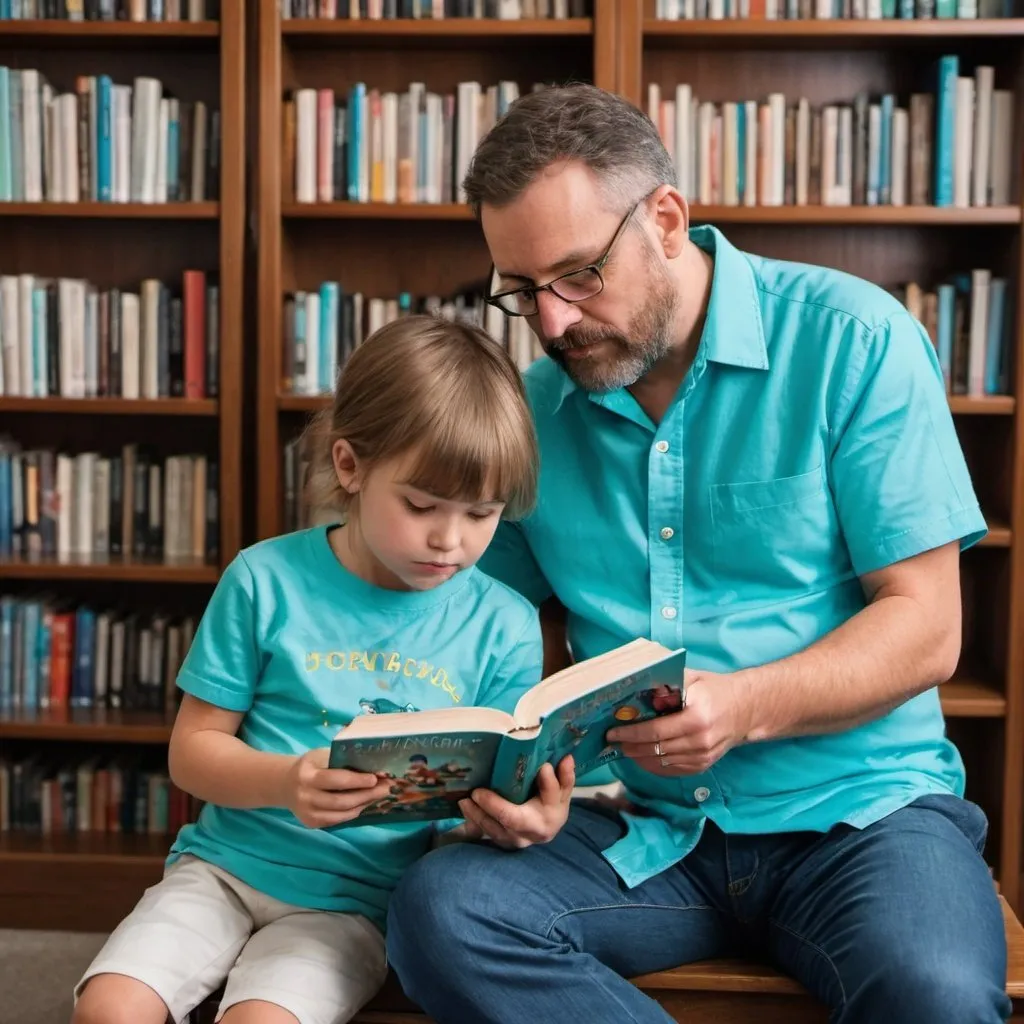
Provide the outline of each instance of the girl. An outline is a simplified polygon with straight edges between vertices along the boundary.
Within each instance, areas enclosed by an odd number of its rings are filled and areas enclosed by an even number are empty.
[[[164,876],[116,929],[76,987],[74,1024],[164,1024],[168,1014],[176,1022],[227,980],[219,1015],[225,1024],[337,1024],[348,1020],[376,991],[387,973],[382,935],[388,898],[405,868],[431,847],[431,823],[368,824],[333,830],[389,791],[377,776],[327,768],[328,744],[340,727],[362,712],[480,703],[511,710],[519,696],[542,677],[541,633],[535,607],[474,568],[502,516],[522,516],[534,503],[537,455],[533,425],[517,369],[500,346],[474,325],[415,315],[385,326],[352,354],[340,378],[332,407],[311,426],[311,496],[316,507],[333,510],[334,522],[260,542],[236,555],[215,589],[177,681],[183,696],[170,741],[169,768],[175,784],[206,802],[196,822],[182,829],[171,849]],[[547,769],[547,793],[567,809],[573,783],[570,766],[557,777]]]

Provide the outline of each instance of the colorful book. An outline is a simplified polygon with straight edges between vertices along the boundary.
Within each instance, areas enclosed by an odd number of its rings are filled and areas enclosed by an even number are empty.
[[[369,772],[391,780],[391,792],[343,827],[372,822],[420,821],[462,816],[457,803],[478,787],[490,788],[510,801],[521,804],[534,793],[537,774],[544,763],[558,764],[568,753],[573,755],[577,778],[621,756],[619,749],[606,741],[605,734],[614,726],[646,720],[683,709],[685,702],[684,672],[686,652],[640,638],[604,654],[579,662],[544,679],[521,697],[513,714],[487,707],[455,707],[441,710],[360,716],[339,731],[331,745],[330,767]]]

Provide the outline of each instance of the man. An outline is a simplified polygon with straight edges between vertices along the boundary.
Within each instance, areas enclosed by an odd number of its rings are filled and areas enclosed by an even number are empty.
[[[1006,1019],[1004,934],[996,894],[982,855],[987,825],[981,810],[963,799],[963,762],[945,737],[937,687],[957,666],[960,643],[959,551],[983,537],[985,527],[951,420],[934,351],[919,324],[883,289],[836,271],[741,254],[713,227],[689,228],[688,209],[654,125],[628,103],[590,86],[544,90],[521,99],[479,146],[465,185],[493,258],[492,301],[528,319],[548,355],[526,374],[543,459],[538,508],[525,522],[504,526],[481,566],[539,603],[555,596],[566,608],[573,654],[586,658],[640,635],[688,650],[686,707],[670,717],[609,732],[626,757],[614,764],[634,811],[577,804],[562,830],[554,786],[545,813],[513,807],[482,791],[466,804],[467,826],[481,841],[446,847],[424,858],[398,890],[389,918],[389,955],[408,993],[439,1022],[665,1022],[666,1014],[626,978],[696,960],[749,950],[768,957],[830,1006],[834,1024],[923,1021],[978,1024]]]

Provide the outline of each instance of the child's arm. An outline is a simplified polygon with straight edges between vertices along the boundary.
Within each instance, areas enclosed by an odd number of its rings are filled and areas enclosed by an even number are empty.
[[[366,804],[386,796],[389,786],[372,774],[327,768],[328,749],[311,750],[301,756],[269,753],[253,749],[235,735],[244,713],[223,709],[185,693],[175,721],[169,747],[169,769],[173,782],[181,789],[206,802],[231,808],[282,807],[290,809],[303,824],[315,828],[332,826],[356,817]]]

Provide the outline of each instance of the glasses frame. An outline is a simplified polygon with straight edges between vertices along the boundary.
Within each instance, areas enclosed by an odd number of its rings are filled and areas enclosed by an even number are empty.
[[[508,316],[525,317],[536,316],[540,310],[536,300],[537,294],[548,290],[562,301],[576,304],[596,297],[604,291],[605,285],[603,270],[616,244],[623,234],[627,225],[640,206],[649,196],[643,196],[630,208],[621,221],[608,245],[601,256],[596,261],[564,273],[542,285],[527,285],[501,292],[488,294],[485,298],[485,302],[496,307]],[[596,273],[601,286],[593,294],[581,299],[566,299],[553,287],[561,280],[579,274],[585,271],[592,271]],[[501,299],[520,294],[526,292],[534,292],[534,313],[512,312],[501,303]],[[492,280],[496,269],[492,262],[488,281]]]

